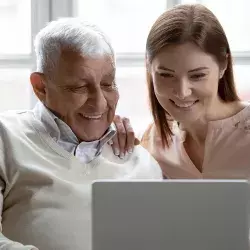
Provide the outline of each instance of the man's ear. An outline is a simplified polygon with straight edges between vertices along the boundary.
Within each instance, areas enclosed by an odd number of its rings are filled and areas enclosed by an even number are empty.
[[[42,73],[34,72],[30,74],[30,80],[33,90],[35,94],[38,98],[40,101],[44,103],[46,98],[46,87],[44,83],[44,75]]]

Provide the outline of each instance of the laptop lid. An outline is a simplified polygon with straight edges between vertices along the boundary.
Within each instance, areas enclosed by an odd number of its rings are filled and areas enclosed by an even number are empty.
[[[248,189],[248,185],[247,181],[239,180],[169,180],[165,181],[125,181],[121,182],[113,181],[100,181],[93,183],[92,190],[92,250],[208,250],[248,250],[248,220],[247,211],[248,201],[247,197]]]

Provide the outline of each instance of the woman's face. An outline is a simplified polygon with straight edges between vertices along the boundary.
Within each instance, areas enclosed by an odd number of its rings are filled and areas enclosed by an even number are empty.
[[[153,83],[155,94],[162,107],[177,121],[188,124],[200,119],[205,119],[211,114],[220,110],[221,101],[218,95],[218,84],[219,80],[223,75],[226,68],[220,69],[218,64],[214,58],[208,54],[204,53],[199,47],[191,43],[187,43],[181,45],[169,46],[161,50],[155,57],[149,67]]]

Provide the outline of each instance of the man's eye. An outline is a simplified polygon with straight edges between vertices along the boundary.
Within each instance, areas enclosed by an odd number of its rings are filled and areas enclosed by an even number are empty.
[[[85,86],[81,86],[79,87],[74,87],[68,88],[68,91],[75,93],[85,93],[87,91],[87,87]]]
[[[100,86],[107,87],[112,87],[114,85],[109,83],[105,83]]]
[[[108,89],[116,89],[117,87],[116,88],[116,83],[115,82],[109,83],[105,83],[105,82],[101,84],[102,87]]]
[[[167,73],[159,73],[160,76],[164,78],[172,78],[175,76],[173,74]]]
[[[195,80],[203,78],[207,75],[203,73],[199,73],[201,74],[195,74],[190,77]]]

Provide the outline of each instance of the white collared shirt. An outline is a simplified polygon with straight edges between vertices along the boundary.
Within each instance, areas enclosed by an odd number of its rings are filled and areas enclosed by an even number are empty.
[[[115,127],[112,123],[106,133],[98,140],[90,142],[84,142],[84,141],[80,143],[76,136],[68,125],[54,114],[42,103],[38,102],[34,109],[38,115],[46,130],[55,141],[65,150],[75,155],[81,162],[86,163],[91,161],[101,153],[103,147],[107,142],[111,140],[116,133]]]

